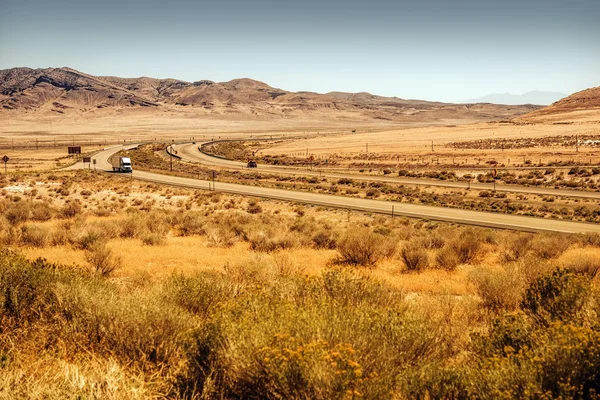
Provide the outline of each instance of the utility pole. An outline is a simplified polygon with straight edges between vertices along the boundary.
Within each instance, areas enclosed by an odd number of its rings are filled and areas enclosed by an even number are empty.
[[[434,149],[434,143],[432,140],[431,145],[431,150],[433,153]]]
[[[576,135],[576,152],[580,151],[579,150],[578,141],[578,135]]]
[[[366,143],[366,153],[368,153],[368,143]]]

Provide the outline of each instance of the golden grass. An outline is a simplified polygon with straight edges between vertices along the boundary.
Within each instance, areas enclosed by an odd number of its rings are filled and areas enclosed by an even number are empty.
[[[189,237],[168,237],[164,245],[154,246],[144,245],[140,239],[116,239],[108,241],[108,247],[113,250],[114,254],[122,260],[122,267],[115,272],[114,276],[119,277],[132,276],[140,272],[147,273],[155,277],[166,277],[176,273],[191,275],[201,271],[212,270],[220,271],[227,264],[234,264],[252,257],[257,254],[249,249],[249,244],[241,242],[229,248],[209,247],[205,236],[193,236]],[[23,247],[22,251],[27,259],[33,260],[39,257],[44,258],[53,263],[72,264],[83,266],[87,265],[85,258],[85,251],[68,246],[55,246],[42,248]],[[303,271],[309,274],[318,274],[325,268],[335,256],[335,250],[319,250],[307,248],[287,249],[285,253],[295,264],[304,266]]]

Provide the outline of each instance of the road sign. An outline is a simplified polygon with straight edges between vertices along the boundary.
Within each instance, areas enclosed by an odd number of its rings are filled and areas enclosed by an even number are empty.
[[[68,146],[68,154],[81,154],[81,147],[79,146]]]
[[[83,157],[83,163],[91,163],[91,157]]]

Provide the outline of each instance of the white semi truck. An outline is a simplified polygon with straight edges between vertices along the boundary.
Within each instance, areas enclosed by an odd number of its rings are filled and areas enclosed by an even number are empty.
[[[130,173],[132,172],[132,168],[131,159],[128,157],[114,156],[109,159],[109,161],[111,164],[114,172],[126,172]]]

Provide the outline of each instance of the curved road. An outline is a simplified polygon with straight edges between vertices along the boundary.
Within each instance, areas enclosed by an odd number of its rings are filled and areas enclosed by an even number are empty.
[[[442,221],[496,228],[510,229],[533,232],[545,231],[571,233],[592,232],[600,232],[600,225],[562,220],[554,220],[512,215],[427,206],[395,202],[365,199],[306,192],[250,186],[238,184],[216,182],[216,190],[227,193],[245,195],[337,208]],[[132,174],[132,178],[158,183],[207,190],[213,185],[209,181],[171,176],[135,170]],[[136,148],[135,144],[128,146],[117,146],[100,151],[92,157],[96,162],[96,168],[101,170],[112,171],[108,158],[122,149]],[[79,163],[68,169],[83,168],[83,164]]]
[[[331,178],[347,178],[359,181],[373,181],[398,184],[420,185],[464,189],[470,188],[476,190],[494,190],[494,184],[476,183],[457,182],[418,178],[405,178],[381,176],[373,176],[314,170],[306,170],[260,164],[257,171],[279,174],[310,176],[321,176]],[[191,143],[179,144],[173,146],[179,156],[185,161],[199,163],[204,165],[232,169],[246,169],[246,163],[224,159],[208,155],[199,151],[198,147],[208,142],[195,144]],[[495,190],[501,192],[507,192],[529,194],[557,196],[596,199],[600,200],[600,192],[534,187],[514,185],[501,185],[495,184]]]

